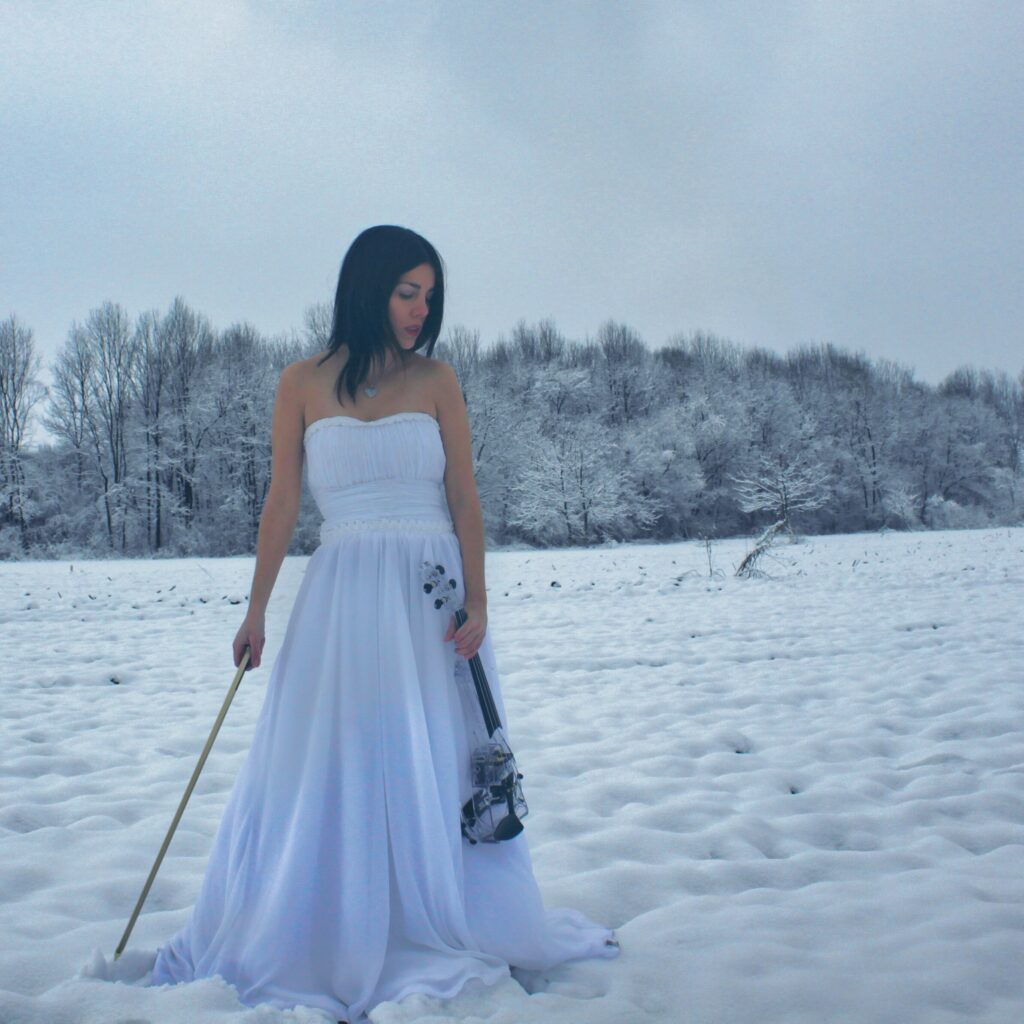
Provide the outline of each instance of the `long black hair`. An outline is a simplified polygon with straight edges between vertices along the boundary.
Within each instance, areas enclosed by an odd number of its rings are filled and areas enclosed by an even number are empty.
[[[374,363],[383,369],[389,349],[400,362],[405,360],[407,353],[394,336],[389,319],[389,303],[392,292],[403,274],[424,263],[431,264],[435,274],[435,284],[427,315],[412,351],[425,350],[425,355],[430,357],[440,332],[444,309],[444,272],[441,258],[431,243],[411,229],[393,225],[378,225],[366,229],[357,236],[344,256],[338,279],[328,350],[316,365],[322,364],[345,343],[349,356],[336,381],[335,390],[340,404],[342,388],[355,400],[357,390]]]

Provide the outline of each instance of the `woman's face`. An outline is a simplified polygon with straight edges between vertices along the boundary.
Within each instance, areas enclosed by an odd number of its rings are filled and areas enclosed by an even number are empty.
[[[389,318],[392,330],[403,348],[412,349],[416,342],[429,310],[429,306],[433,293],[435,278],[433,267],[428,263],[423,263],[402,275],[392,292],[389,302]]]

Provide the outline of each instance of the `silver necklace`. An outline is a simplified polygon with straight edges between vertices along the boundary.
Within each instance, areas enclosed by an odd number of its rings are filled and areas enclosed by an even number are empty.
[[[370,397],[374,397],[378,391],[378,387],[375,385],[365,385],[363,389],[365,394]],[[387,370],[384,371],[386,374]]]

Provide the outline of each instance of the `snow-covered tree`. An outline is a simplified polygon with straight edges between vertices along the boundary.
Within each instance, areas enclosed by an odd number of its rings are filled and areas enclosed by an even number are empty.
[[[30,496],[27,488],[23,449],[27,437],[30,413],[47,391],[38,378],[41,368],[41,356],[36,352],[33,331],[12,313],[0,325],[0,531],[8,524],[17,531],[18,542],[23,552],[28,550],[27,521],[32,513]]]
[[[780,451],[760,454],[754,466],[748,472],[732,476],[740,508],[746,513],[767,512],[777,519],[784,520],[791,529],[793,513],[812,511],[820,508],[827,502],[829,477],[828,471],[812,453],[799,450],[791,453]]]
[[[648,528],[657,520],[657,513],[654,502],[640,493],[630,475],[623,472],[620,444],[596,424],[585,421],[568,421],[554,437],[535,433],[526,447],[526,459],[513,486],[515,505],[508,518],[510,525],[519,529],[527,538],[546,544],[588,545],[609,538],[621,539],[630,534],[633,523]]]
[[[487,347],[475,330],[456,324],[439,341],[434,354],[455,366],[471,421],[474,471],[489,537],[496,542],[591,544],[607,538],[722,536],[751,529],[750,516],[799,517],[804,531],[1018,523],[1024,495],[1024,378],[961,366],[936,388],[916,380],[908,368],[825,344],[801,347],[785,354],[736,344],[705,332],[677,336],[652,353],[633,329],[612,319],[602,323],[595,338],[569,339],[548,319],[530,325],[524,320]],[[0,553],[93,551],[230,553],[252,549],[269,480],[272,401],[282,366],[327,347],[332,309],[326,301],[306,309],[304,330],[267,339],[245,322],[219,331],[177,297],[165,313],[145,312],[132,325],[123,309],[108,302],[74,325],[52,367],[54,383],[42,417],[55,443],[19,449],[20,482],[11,467],[9,433],[0,494]],[[305,485],[293,550],[312,550],[319,520]],[[11,507],[21,508],[21,525],[13,525]]]

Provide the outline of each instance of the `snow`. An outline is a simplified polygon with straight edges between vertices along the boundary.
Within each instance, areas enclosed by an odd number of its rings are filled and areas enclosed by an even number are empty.
[[[702,542],[487,553],[489,623],[530,812],[525,821],[537,874],[548,906],[573,906],[618,930],[619,958],[571,962],[541,976],[522,973],[490,988],[474,981],[449,1002],[415,996],[373,1010],[374,1022],[680,1022],[760,1024],[1021,1022],[1024,1012],[1024,529],[845,535],[778,544],[760,564],[769,577],[740,581],[731,575],[750,542],[729,539],[712,544],[713,576]],[[306,558],[286,558],[270,604],[264,664],[244,677],[121,959],[112,956],[234,674],[230,643],[242,619],[252,558],[18,563],[0,566],[0,1020],[6,1024],[324,1021],[320,1011],[243,1007],[220,978],[166,988],[141,986],[157,948],[187,918],[226,796],[247,747]]]

